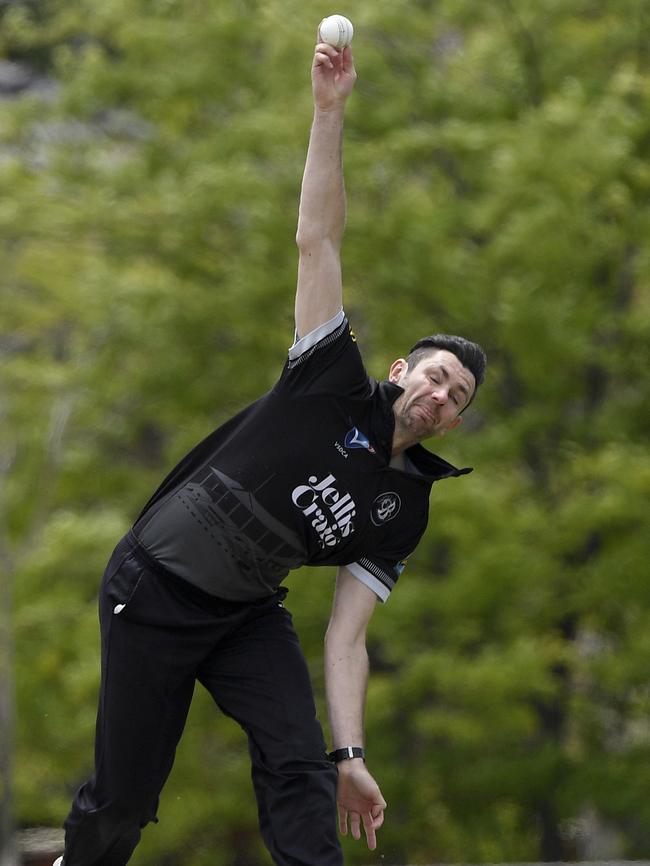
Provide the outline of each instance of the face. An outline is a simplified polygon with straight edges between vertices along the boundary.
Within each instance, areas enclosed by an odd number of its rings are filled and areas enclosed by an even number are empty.
[[[460,413],[468,404],[475,390],[475,380],[473,375],[452,352],[440,349],[433,349],[410,370],[404,359],[399,359],[391,365],[389,379],[404,388],[404,393],[399,396],[393,407],[396,420],[396,432],[415,442],[436,435],[441,435],[461,424]]]

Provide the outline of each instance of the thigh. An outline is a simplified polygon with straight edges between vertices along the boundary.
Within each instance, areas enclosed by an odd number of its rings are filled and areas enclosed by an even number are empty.
[[[309,672],[289,613],[280,601],[268,601],[262,605],[205,659],[198,672],[198,678],[211,694],[218,706],[241,725],[254,743],[272,764],[285,762],[290,755],[291,760],[322,761],[326,759],[326,749],[320,725],[317,720]]]
[[[176,623],[169,616],[172,603],[162,578],[149,572],[133,555],[120,560],[119,568],[107,571],[100,594],[100,616],[102,636],[102,671],[96,739],[95,789],[99,800],[130,806],[151,806],[171,769],[176,746],[183,730],[193,692],[197,666],[205,651],[205,645],[181,626],[183,613],[180,607]]]

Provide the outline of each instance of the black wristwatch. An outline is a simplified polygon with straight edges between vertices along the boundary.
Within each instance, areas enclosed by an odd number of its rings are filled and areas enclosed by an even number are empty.
[[[335,750],[329,753],[328,757],[331,763],[335,763],[356,758],[362,758],[365,762],[365,752],[362,747],[347,746]]]

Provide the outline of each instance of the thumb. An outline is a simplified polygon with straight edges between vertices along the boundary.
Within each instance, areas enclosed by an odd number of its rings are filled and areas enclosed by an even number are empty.
[[[372,825],[374,829],[377,829],[383,825],[384,819],[384,814],[385,802],[383,806],[379,805],[374,805],[371,809]]]

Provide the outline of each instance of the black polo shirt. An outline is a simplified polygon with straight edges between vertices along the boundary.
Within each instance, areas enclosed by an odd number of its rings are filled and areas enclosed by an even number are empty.
[[[403,389],[390,382],[377,383],[368,376],[343,311],[293,346],[279,380],[272,390],[212,433],[179,463],[147,504],[134,528],[143,546],[169,571],[218,597],[233,600],[254,599],[274,592],[291,569],[304,565],[345,565],[384,602],[427,526],[430,486],[439,479],[466,474],[470,469],[459,470],[418,444],[407,450],[407,472],[389,466],[394,428],[392,405]]]

